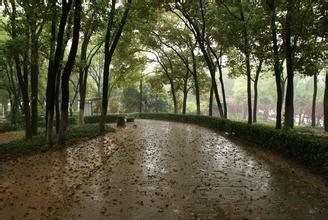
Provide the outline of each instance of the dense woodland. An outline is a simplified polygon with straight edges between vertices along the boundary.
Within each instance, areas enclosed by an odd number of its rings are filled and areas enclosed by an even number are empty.
[[[286,1],[267,0],[259,1],[236,0],[232,1],[218,0],[167,1],[133,0],[122,1],[110,0],[92,0],[85,2],[81,0],[4,0],[4,9],[0,18],[0,101],[11,124],[17,125],[22,117],[27,139],[41,132],[39,124],[40,117],[45,123],[45,134],[48,145],[52,145],[56,136],[58,143],[64,143],[69,123],[69,117],[78,112],[79,124],[84,126],[85,103],[93,100],[95,114],[100,114],[99,129],[104,131],[106,115],[110,113],[129,112],[170,112],[178,114],[198,114],[214,116],[226,119],[247,119],[248,124],[256,123],[259,119],[274,122],[276,129],[291,129],[298,124],[308,124],[313,126],[324,126],[328,132],[328,84],[327,53],[327,12],[328,4],[325,0],[305,1],[290,0]]]

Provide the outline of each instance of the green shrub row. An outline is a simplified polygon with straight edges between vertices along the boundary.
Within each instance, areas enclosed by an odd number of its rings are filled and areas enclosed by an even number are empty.
[[[0,133],[8,132],[10,131],[14,131],[17,129],[12,125],[9,123],[11,122],[5,121],[4,122],[0,122]]]
[[[117,117],[122,116],[128,116],[128,114],[111,114],[106,116],[106,123],[115,123],[117,121]],[[87,116],[83,118],[85,119],[84,120],[86,124],[99,123],[100,119],[101,116]]]
[[[70,116],[68,120],[69,125],[76,125],[78,124],[78,120],[77,116]],[[39,117],[38,120],[38,127],[44,127],[46,126],[46,122],[44,117]],[[56,123],[54,120],[54,124]],[[25,125],[25,122],[24,123]]]
[[[0,133],[2,132],[6,132],[11,131],[23,129],[25,126],[25,120],[23,116],[19,117],[18,116],[16,123],[17,123],[15,127],[13,124],[12,125],[9,119],[5,120],[5,121],[0,123]],[[38,119],[38,126],[39,128],[43,128],[46,126],[45,117],[43,116],[39,116]],[[71,116],[73,117],[69,117],[69,125],[77,125],[78,121],[77,117],[75,116]]]
[[[290,131],[277,130],[269,126],[255,124],[253,125],[249,125],[243,122],[239,122],[206,116],[188,115],[180,115],[164,113],[137,113],[133,116],[143,119],[153,119],[171,121],[189,123],[197,124],[223,132],[228,132],[229,134],[251,143],[279,152],[289,157],[294,158],[312,166],[328,166],[328,139],[300,134]]]

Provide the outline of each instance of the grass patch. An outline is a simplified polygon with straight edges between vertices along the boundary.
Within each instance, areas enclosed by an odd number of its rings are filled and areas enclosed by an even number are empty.
[[[30,139],[21,139],[9,142],[10,143],[0,144],[0,155],[7,155],[20,154],[35,151],[39,151],[43,152],[49,150],[49,147],[45,145],[45,133],[40,133],[40,134]],[[78,140],[83,138],[90,139],[103,135],[99,130],[98,124],[89,124],[81,127],[74,126],[68,129],[67,136],[67,141],[73,141]],[[110,132],[114,132],[116,129],[107,127],[105,133]],[[56,140],[57,136],[54,136],[54,140]]]

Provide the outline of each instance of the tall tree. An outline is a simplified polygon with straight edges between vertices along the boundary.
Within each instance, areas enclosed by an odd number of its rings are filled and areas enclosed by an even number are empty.
[[[52,137],[53,131],[53,125],[55,108],[56,90],[56,84],[60,65],[62,61],[62,52],[64,49],[64,40],[65,28],[67,24],[68,20],[69,12],[70,14],[72,4],[72,0],[63,0],[61,8],[62,10],[60,21],[58,29],[56,44],[56,48],[53,61],[48,63],[53,66],[48,68],[47,91],[46,101],[47,107],[47,115],[46,120],[47,118],[46,140],[47,144],[52,145],[53,143]],[[51,6],[55,7],[55,3]]]
[[[282,119],[282,110],[283,98],[282,79],[282,75],[280,65],[279,50],[277,34],[277,27],[276,23],[277,17],[277,12],[276,8],[277,2],[276,0],[266,0],[269,9],[270,23],[270,24],[272,39],[273,61],[274,59],[274,73],[276,85],[277,100],[276,109],[276,129],[281,129],[282,125],[281,123]]]
[[[103,40],[93,45],[92,49],[88,51],[91,40],[92,42],[92,37],[97,31],[102,23],[101,15],[103,11],[102,3],[90,3],[90,7],[83,12],[83,26],[82,24],[83,40],[81,46],[80,58],[79,75],[79,94],[80,98],[79,107],[79,124],[84,126],[84,110],[86,95],[87,85],[87,81],[90,67],[92,63],[93,59],[103,44]]]
[[[65,143],[67,127],[68,126],[69,94],[69,81],[71,73],[73,69],[78,48],[79,43],[81,14],[82,9],[82,5],[81,0],[75,0],[74,5],[75,6],[74,13],[74,24],[72,44],[71,47],[67,62],[64,69],[62,76],[61,83],[62,94],[61,113],[61,117],[60,128],[58,138],[58,143],[61,144]]]
[[[125,10],[122,16],[117,30],[115,34],[113,34],[114,30],[113,29],[113,23],[117,13],[116,10],[116,0],[111,0],[111,8],[109,17],[107,23],[107,27],[105,37],[105,50],[103,80],[103,89],[102,100],[101,115],[99,126],[101,132],[105,130],[105,125],[108,106],[108,101],[109,79],[109,74],[111,61],[118,43],[123,32],[124,27],[127,21],[129,13],[132,0],[128,0],[127,4],[125,6]]]
[[[209,2],[202,0],[197,1],[199,2],[176,2],[175,8],[171,8],[171,12],[173,12],[176,16],[180,18],[193,34],[203,55],[211,76],[214,93],[216,100],[219,112],[220,117],[223,118],[224,116],[223,110],[218,91],[216,80],[216,70],[214,62],[211,56],[211,53],[207,46],[207,41],[208,39],[206,30],[207,26],[206,21],[206,11],[209,6]],[[175,11],[178,10],[179,12]],[[181,14],[180,16],[179,11]]]
[[[29,49],[30,51],[30,69],[31,75],[30,79],[31,91],[31,124],[32,134],[35,135],[37,134],[38,126],[38,104],[39,84],[40,62],[39,52],[40,44],[40,36],[42,32],[45,22],[47,21],[45,17],[46,7],[43,0],[38,0],[36,1],[26,0],[23,1],[19,0],[18,3],[24,11],[27,27],[29,29],[30,39]]]
[[[13,47],[14,53],[14,59],[17,76],[18,81],[21,92],[23,104],[23,109],[25,120],[25,134],[26,138],[32,138],[31,117],[31,110],[29,104],[30,102],[28,84],[28,73],[27,66],[25,61],[25,67],[22,72],[22,67],[23,63],[21,57],[24,52],[22,48]],[[17,43],[18,45],[22,45],[22,42],[19,41],[18,25],[17,6],[15,0],[4,0],[5,6],[5,12],[9,17],[9,26],[8,31],[13,41]],[[25,57],[26,60],[26,56]]]
[[[285,23],[284,38],[285,50],[286,58],[287,80],[287,89],[286,93],[285,110],[284,129],[294,128],[294,82],[293,84],[294,78],[293,56],[292,39],[292,24],[293,20],[292,18],[294,11],[294,0],[290,0],[288,1],[287,2],[287,11]]]

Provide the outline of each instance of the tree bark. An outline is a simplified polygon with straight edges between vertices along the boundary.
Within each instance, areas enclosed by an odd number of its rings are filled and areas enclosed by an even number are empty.
[[[36,135],[38,131],[38,94],[39,74],[39,44],[37,35],[36,31],[37,32],[35,24],[31,24],[31,111],[32,135]]]
[[[251,70],[250,57],[250,53],[249,38],[247,29],[246,25],[246,21],[245,19],[243,5],[240,0],[239,1],[239,8],[240,12],[241,20],[243,23],[243,30],[244,46],[244,50],[246,66],[247,86],[247,96],[248,116],[248,124],[252,124],[253,120],[252,119],[252,100],[251,81]]]
[[[277,98],[276,111],[276,129],[281,129],[282,127],[281,120],[282,122],[282,111],[283,97],[281,77],[281,72],[279,54],[278,42],[277,38],[276,17],[276,0],[271,0],[271,5],[269,1],[267,1],[271,10],[270,14],[271,20],[270,29],[271,27],[272,39],[273,46],[274,66],[275,79],[276,87]]]
[[[285,103],[285,111],[284,128],[286,129],[290,129],[294,127],[294,86],[293,82],[294,80],[293,59],[293,50],[291,40],[292,35],[291,31],[292,21],[292,16],[294,4],[294,0],[291,0],[287,2],[287,11],[285,29],[285,38],[284,36],[285,44],[286,61],[287,73],[287,87]]]
[[[178,109],[177,102],[176,91],[175,91],[173,79],[170,78],[169,80],[170,82],[171,92],[174,108],[174,113],[177,114],[178,114]]]
[[[316,106],[317,92],[318,88],[317,90],[317,82],[318,82],[317,78],[318,74],[316,72],[313,77],[313,94],[312,107],[311,122],[311,126],[314,127],[316,126]]]
[[[79,74],[79,85],[80,83],[79,92],[80,97],[79,110],[79,122],[80,126],[83,126],[85,124],[84,119],[84,110],[86,94],[86,89],[87,81],[88,69],[85,67],[80,67]],[[82,49],[81,56],[81,61],[84,60],[82,61],[86,62],[86,50]],[[84,62],[80,62],[83,64],[81,65],[86,65],[82,63]],[[82,47],[83,49],[83,46]]]
[[[187,105],[188,89],[188,85],[189,73],[190,73],[188,69],[187,71],[184,79],[183,94],[183,107],[182,114],[186,114]]]
[[[61,98],[61,72],[60,70],[57,74],[55,85],[55,124],[56,132],[58,135],[60,128],[60,123],[61,113],[60,108]]]
[[[85,124],[84,117],[84,111],[86,95],[86,90],[88,74],[88,69],[80,69],[80,78],[79,77],[80,83],[80,88],[79,86],[80,93],[79,91],[80,96],[79,111],[79,122],[80,126],[83,126]],[[81,72],[82,72],[84,73],[81,74]]]
[[[205,46],[201,46],[201,50],[203,54],[208,67],[210,71],[212,82],[213,87],[213,91],[215,96],[218,108],[220,117],[223,118],[224,118],[224,116],[222,106],[219,95],[218,91],[217,86],[215,75],[215,71],[216,73],[213,62],[209,56],[209,55],[204,47]]]
[[[209,116],[212,116],[213,114],[213,94],[214,90],[213,89],[213,85],[211,85],[210,93],[209,104]]]
[[[328,132],[328,70],[326,70],[325,85],[324,102],[324,127],[326,132]]]
[[[30,105],[30,100],[28,92],[29,92],[29,86],[28,79],[29,71],[28,60],[29,60],[27,51],[25,51],[23,57],[23,80],[24,86],[19,86],[24,88],[24,95],[22,90],[23,106],[25,117],[25,122],[26,136],[28,135],[30,139],[33,136],[31,120],[31,109],[29,103]]]
[[[226,120],[228,116],[227,111],[227,106],[225,90],[224,82],[223,78],[222,61],[221,62],[222,56],[222,46],[220,49],[220,56],[218,57],[216,53],[210,45],[208,45],[208,46],[210,50],[214,56],[215,57],[219,72],[219,79],[221,87],[223,102],[223,111],[224,117]]]
[[[226,119],[228,118],[227,105],[226,99],[225,88],[223,79],[223,75],[222,66],[220,62],[218,65],[219,71],[219,75],[220,73],[219,79],[221,87],[223,102],[223,106],[224,118]]]
[[[58,136],[58,143],[61,144],[65,143],[66,138],[66,134],[68,123],[68,119],[69,97],[69,81],[71,73],[72,72],[75,61],[78,48],[80,33],[79,35],[81,24],[81,13],[82,9],[81,0],[75,0],[74,20],[74,24],[73,37],[71,49],[69,54],[68,59],[66,64],[62,75],[61,86],[62,93],[61,112],[61,119],[60,128]]]
[[[256,123],[257,121],[257,112],[258,96],[258,84],[260,73],[262,68],[263,60],[260,60],[260,62],[258,68],[257,68],[255,77],[254,82],[254,101],[253,106],[254,104],[253,111],[253,122]]]
[[[139,99],[139,112],[142,113],[143,107],[143,79],[140,80],[139,89],[140,94]]]
[[[86,94],[87,81],[88,75],[89,67],[87,63],[87,53],[88,47],[93,31],[86,30],[86,31],[83,42],[81,48],[81,65],[79,71],[79,83],[80,87],[79,88],[80,99],[79,108],[79,122],[80,126],[84,125],[84,110]]]
[[[5,65],[7,70],[6,71],[9,84],[8,92],[10,100],[11,109],[10,110],[10,120],[13,126],[16,128],[17,124],[17,113],[20,101],[20,99],[19,94],[20,96],[19,90],[19,88],[17,92],[17,81],[15,78],[14,69],[11,58],[8,58]],[[5,102],[4,107],[4,114],[5,114],[7,109],[6,108],[7,106]]]
[[[57,14],[56,5],[57,0],[52,0],[51,3],[51,27],[50,46],[49,56],[48,69],[48,74],[52,72],[53,65],[54,61],[54,56],[56,44],[56,28],[57,24],[56,19]],[[48,116],[49,112],[48,110],[49,106],[47,102],[46,107],[46,118],[45,116],[46,130],[48,127]],[[50,87],[47,86],[46,95],[46,100],[49,94]],[[49,75],[48,76],[49,78]],[[49,81],[48,82],[49,84]]]
[[[194,52],[194,48],[190,48],[192,57],[193,70],[192,75],[194,80],[195,88],[196,105],[197,107],[197,115],[199,115],[201,114],[200,107],[200,93],[198,77],[197,72],[197,63],[196,58]]]

